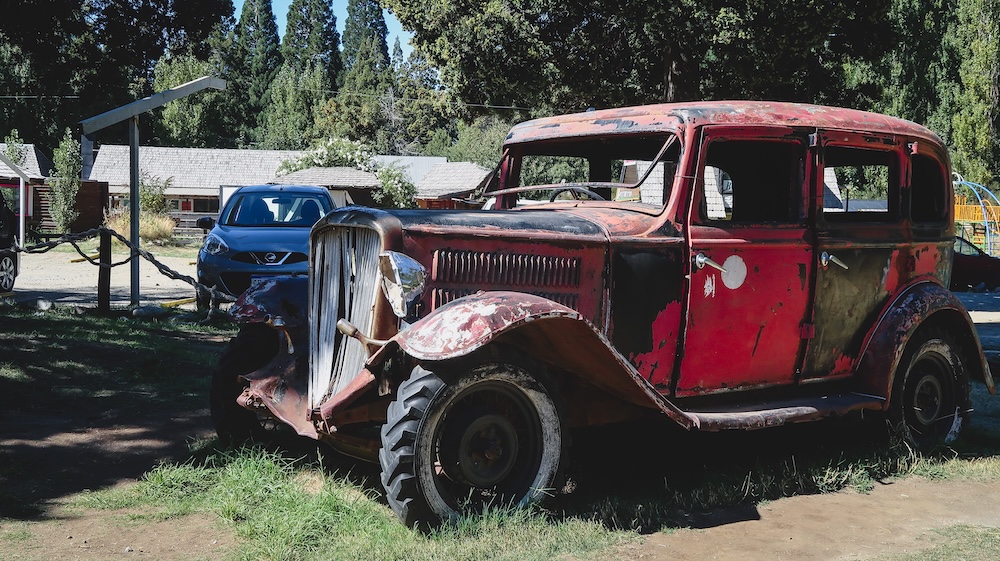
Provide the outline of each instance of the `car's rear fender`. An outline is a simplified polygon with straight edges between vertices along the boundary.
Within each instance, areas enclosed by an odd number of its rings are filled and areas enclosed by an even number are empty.
[[[558,370],[631,404],[646,408],[658,409],[686,428],[694,426],[694,421],[657,391],[610,343],[604,336],[577,311],[542,297],[516,292],[480,292],[446,304],[397,334],[369,360],[369,368],[379,365],[398,349],[416,361],[438,363],[462,358],[495,343],[518,348],[537,360],[555,366]]]
[[[962,347],[971,378],[983,381],[992,395],[996,393],[994,381],[979,340],[974,324],[965,308],[952,292],[933,282],[919,281],[902,289],[885,309],[867,338],[856,369],[861,391],[888,398],[891,393],[893,378],[907,344],[917,330],[922,327],[936,326],[951,334]]]

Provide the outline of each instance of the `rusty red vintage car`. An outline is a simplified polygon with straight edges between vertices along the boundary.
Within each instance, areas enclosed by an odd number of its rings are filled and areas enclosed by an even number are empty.
[[[336,209],[311,231],[309,278],[270,279],[251,288],[231,309],[243,328],[220,363],[212,388],[213,416],[221,438],[238,441],[257,437],[274,419],[350,455],[379,462],[388,503],[407,525],[432,525],[491,504],[529,504],[559,488],[571,429],[656,415],[691,430],[757,429],[864,410],[882,413],[897,433],[917,448],[928,449],[954,440],[968,420],[970,378],[995,388],[974,327],[960,302],[948,290],[954,235],[950,161],[939,137],[922,126],[896,118],[848,109],[786,103],[701,102],[592,111],[525,122],[511,129],[486,194],[495,207],[488,211]],[[519,205],[528,192],[548,195],[542,204]]]

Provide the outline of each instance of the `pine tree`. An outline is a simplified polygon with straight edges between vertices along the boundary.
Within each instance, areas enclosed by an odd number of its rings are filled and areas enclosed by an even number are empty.
[[[255,130],[266,100],[267,92],[281,65],[281,56],[276,22],[270,0],[248,0],[244,3],[239,21],[235,27],[231,56],[231,62],[233,69],[229,87],[239,94],[238,107],[245,120],[240,132],[240,138],[245,142],[255,138]]]
[[[326,75],[324,81],[335,87],[340,82],[343,65],[339,52],[340,38],[336,25],[336,18],[332,10],[330,0],[293,0],[289,7],[286,29],[281,48],[285,63],[290,65],[296,72],[301,73],[318,65]]]
[[[388,32],[381,6],[377,0],[348,0],[347,15],[343,37],[343,55],[345,69],[350,69],[353,65],[366,40],[370,37],[374,38],[374,50],[381,55],[381,59],[387,63],[389,59],[389,54],[387,40]]]
[[[328,137],[341,136],[373,145],[378,152],[387,153],[391,151],[384,132],[387,120],[381,106],[382,98],[391,87],[391,78],[386,70],[387,62],[378,48],[376,39],[372,37],[362,43],[354,65],[346,71],[344,83],[336,97],[322,106],[317,115],[316,127],[318,135]]]

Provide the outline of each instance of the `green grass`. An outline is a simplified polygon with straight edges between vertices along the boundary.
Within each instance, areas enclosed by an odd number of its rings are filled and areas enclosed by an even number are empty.
[[[637,539],[634,534],[610,531],[597,522],[579,517],[556,517],[538,510],[494,510],[462,520],[431,535],[423,535],[403,527],[370,487],[324,471],[315,464],[302,463],[256,447],[214,454],[200,462],[158,467],[132,487],[82,494],[75,504],[86,508],[144,510],[143,516],[152,521],[200,512],[217,516],[242,539],[237,559],[306,560],[310,559],[431,560],[437,559],[474,560],[546,560],[561,556],[586,557],[612,546]]]
[[[197,257],[201,244],[200,239],[184,239],[173,242],[150,244],[143,244],[141,248],[148,251],[156,257],[175,257],[188,258],[194,261]],[[99,250],[99,238],[96,237],[82,241],[77,244],[86,255],[96,255]],[[116,261],[128,256],[129,252],[122,243],[112,243],[112,253]],[[70,244],[64,243],[51,249],[52,252],[77,254],[77,250]],[[128,236],[128,232],[122,235]]]

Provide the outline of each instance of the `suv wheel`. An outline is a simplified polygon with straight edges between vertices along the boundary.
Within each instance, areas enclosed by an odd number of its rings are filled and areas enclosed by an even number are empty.
[[[968,422],[970,406],[968,374],[963,364],[960,349],[946,334],[931,330],[920,330],[908,344],[896,372],[889,409],[889,420],[895,431],[903,440],[921,452],[928,452],[941,445],[953,442]]]
[[[436,373],[417,366],[400,386],[381,431],[382,447],[379,454],[383,483],[389,504],[407,526],[429,527],[468,512],[476,512],[488,507],[522,506],[534,503],[553,491],[563,454],[565,438],[559,412],[546,388],[524,368],[507,363],[489,361],[446,381]]]
[[[0,259],[0,293],[10,292],[13,288],[16,276],[16,268],[14,258],[9,255],[3,255]]]

